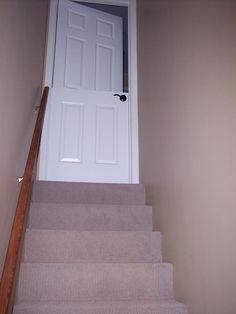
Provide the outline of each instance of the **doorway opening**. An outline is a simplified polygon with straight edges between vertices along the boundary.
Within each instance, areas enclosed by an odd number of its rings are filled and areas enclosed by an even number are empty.
[[[88,7],[95,8],[108,13],[107,11],[122,15],[125,18],[123,30],[124,34],[124,44],[123,81],[123,92],[129,91],[128,120],[129,120],[128,125],[129,130],[128,134],[129,138],[129,178],[127,183],[139,183],[138,146],[138,116],[137,93],[137,42],[136,11],[136,0],[94,0],[90,1],[84,0],[79,1],[70,1],[82,4]],[[44,84],[53,87],[54,58],[55,54],[55,48],[57,17],[57,12],[60,1],[66,1],[64,0],[50,0],[50,9],[48,29],[48,38],[46,52]],[[43,144],[40,152],[38,178],[41,180],[47,180],[46,176],[48,141],[48,131],[50,123],[50,114],[46,118],[42,138]],[[108,133],[104,131],[106,136]],[[119,104],[118,107],[122,107]]]

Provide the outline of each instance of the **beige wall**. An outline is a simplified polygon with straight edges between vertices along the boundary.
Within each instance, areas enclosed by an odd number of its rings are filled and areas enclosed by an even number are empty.
[[[28,139],[32,129],[32,121],[34,120],[35,114],[33,109],[39,95],[42,78],[47,12],[47,0],[0,0],[0,275],[2,270],[7,245],[18,193],[19,189],[16,183],[16,177],[22,174],[27,148],[28,150]]]
[[[236,1],[222,0],[164,0],[138,0],[138,54],[140,145],[140,161],[141,181],[147,184],[148,202],[154,205],[155,228],[163,232],[165,261],[174,262],[176,297],[189,305],[189,314],[236,314],[236,308]]]

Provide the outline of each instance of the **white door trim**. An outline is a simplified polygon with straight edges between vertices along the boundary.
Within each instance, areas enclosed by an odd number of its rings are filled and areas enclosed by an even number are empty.
[[[130,102],[129,107],[129,117],[130,139],[129,137],[130,145],[130,183],[139,183],[139,163],[138,130],[138,113],[137,80],[137,27],[136,0],[80,0],[80,2],[89,2],[113,5],[128,6],[128,11],[129,43],[129,98]],[[46,53],[44,75],[44,84],[50,87],[52,86],[53,70],[55,47],[56,30],[57,16],[58,0],[50,0],[49,11],[48,29],[47,38]],[[42,147],[39,158],[39,177],[41,178],[45,177],[46,167],[46,159],[45,161],[47,147]],[[44,139],[44,146],[48,142]],[[44,122],[47,129],[47,121]],[[47,133],[45,129],[43,133]]]

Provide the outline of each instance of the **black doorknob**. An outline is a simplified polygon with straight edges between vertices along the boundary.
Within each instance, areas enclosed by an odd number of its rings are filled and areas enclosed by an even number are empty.
[[[114,94],[114,96],[118,96],[120,99],[120,101],[125,102],[127,99],[126,95],[122,94],[124,95]]]

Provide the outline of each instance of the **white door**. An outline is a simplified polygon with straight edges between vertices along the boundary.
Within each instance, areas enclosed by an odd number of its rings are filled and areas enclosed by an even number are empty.
[[[123,69],[122,54],[122,18],[109,14],[66,0],[60,0],[59,4],[53,86],[49,106],[49,124],[47,132],[46,176],[42,179],[60,181],[129,183],[129,178],[128,103],[128,96],[126,93],[127,101],[123,102],[114,94],[122,94],[122,73]]]

